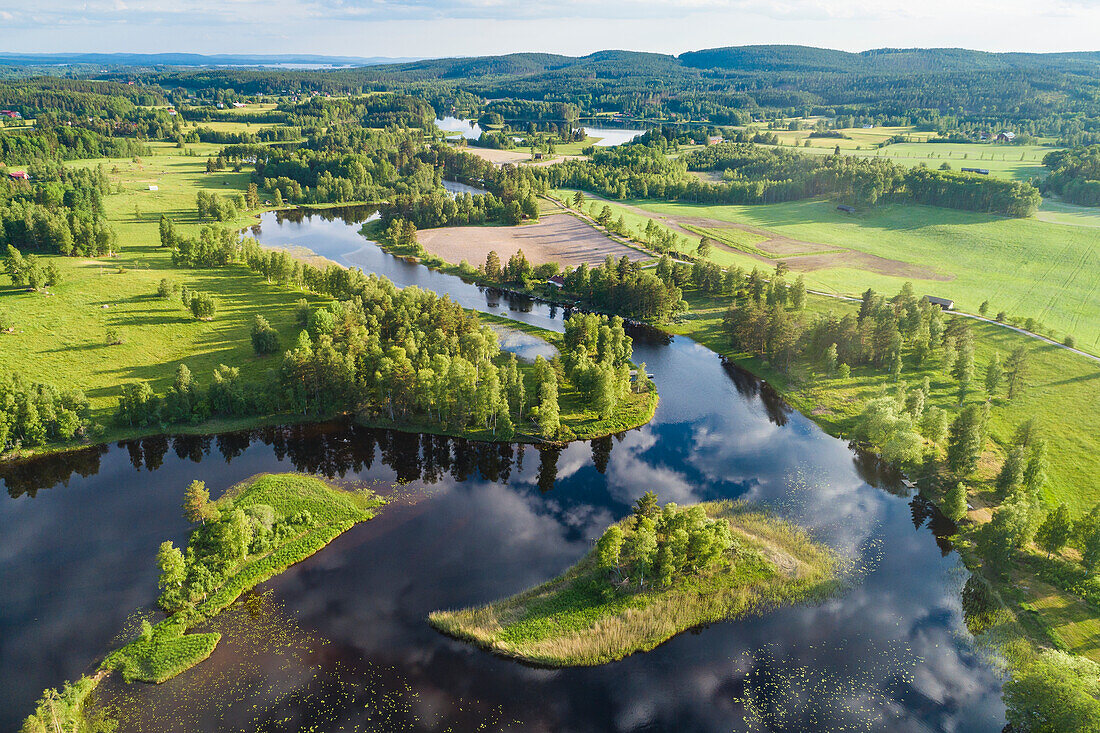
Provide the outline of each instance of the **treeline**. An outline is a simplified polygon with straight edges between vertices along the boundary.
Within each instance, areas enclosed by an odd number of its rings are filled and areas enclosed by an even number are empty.
[[[367,128],[410,128],[429,129],[435,120],[435,112],[429,103],[420,98],[403,94],[387,93],[378,93],[346,98],[313,97],[298,103],[279,104],[278,111],[284,114],[288,124],[304,127],[325,127],[340,123],[354,123]]]
[[[482,118],[488,123],[493,123],[499,120],[530,122],[575,122],[579,116],[580,111],[577,105],[565,102],[554,102],[538,100],[512,99],[501,99],[487,102],[482,108]]]
[[[430,149],[419,152],[418,158],[422,164],[431,166],[439,177],[479,186],[488,190],[485,194],[462,193],[453,197],[439,186],[432,190],[398,195],[381,207],[383,218],[388,222],[398,218],[410,221],[420,228],[498,221],[507,224],[519,224],[523,219],[537,220],[540,214],[537,196],[548,190],[544,179],[528,167],[512,166],[497,167],[477,156],[443,145],[433,145]]]
[[[687,308],[680,289],[671,278],[666,280],[647,270],[642,270],[639,264],[625,256],[616,261],[609,255],[602,264],[591,269],[585,263],[565,271],[562,292],[574,295],[598,307],[630,317],[658,323],[663,323]]]
[[[1045,154],[1042,163],[1052,171],[1043,182],[1042,187],[1043,191],[1058,194],[1071,203],[1088,206],[1100,206],[1100,143]]]
[[[98,256],[111,251],[117,246],[117,236],[104,215],[103,198],[110,193],[109,181],[103,168],[71,168],[43,161],[29,167],[31,181],[14,181],[3,175],[0,181],[0,249],[10,245],[24,251],[79,256]]]
[[[521,429],[547,440],[570,437],[561,424],[558,390],[571,373],[579,382],[578,388],[613,407],[629,387],[630,342],[619,320],[596,320],[597,341],[589,362],[577,355],[568,367],[557,359],[522,367],[512,355],[502,355],[494,332],[452,301],[416,288],[397,289],[389,280],[332,265],[323,270],[259,248],[254,242],[243,247],[242,256],[250,268],[277,281],[293,282],[339,299],[326,308],[312,310],[302,301],[299,307],[300,335],[267,377],[253,383],[241,379],[239,369],[221,364],[207,387],[201,388],[182,364],[170,390],[157,396],[146,382],[125,385],[117,413],[118,423],[130,426],[198,422],[213,416],[238,416],[287,412],[320,416],[352,410],[392,421],[459,429],[481,429],[506,440]],[[252,339],[258,353],[278,352],[278,334],[257,318]],[[592,376],[592,362],[614,370],[613,393],[606,400],[598,390],[608,382]]]
[[[302,128],[283,126],[263,127],[256,131],[233,132],[201,127],[189,131],[182,136],[184,142],[191,143],[242,144],[257,144],[271,142],[297,141],[302,135]]]
[[[26,163],[42,160],[75,160],[91,158],[128,158],[149,154],[149,148],[142,141],[127,137],[109,137],[99,132],[75,126],[50,125],[43,120],[32,129],[6,132],[0,136],[0,158],[9,163]]]
[[[421,136],[418,132],[405,130],[374,130],[347,126],[329,130],[323,135],[311,136],[305,145],[290,149],[248,144],[226,146],[218,155],[231,163],[249,164],[254,167],[253,182],[286,202],[310,204],[355,201],[385,201],[397,195],[426,193],[439,188],[439,175],[433,166],[422,161],[418,154]]]
[[[55,442],[66,442],[86,435],[89,431],[88,412],[89,403],[82,391],[74,389],[62,390],[53,385],[31,381],[17,373],[0,374],[0,454],[24,447],[33,447]]]
[[[590,161],[566,161],[546,171],[555,186],[587,189],[611,198],[658,198],[705,203],[749,204],[782,202],[827,195],[864,204],[874,204],[885,199],[1015,216],[1032,215],[1040,200],[1038,191],[1029,184],[973,175],[898,166],[889,161],[842,156],[810,156],[743,143],[720,143],[671,160],[665,155],[664,138],[657,138],[663,144],[632,144],[595,152]],[[712,170],[729,171],[722,182],[705,182],[687,174],[687,170]]]

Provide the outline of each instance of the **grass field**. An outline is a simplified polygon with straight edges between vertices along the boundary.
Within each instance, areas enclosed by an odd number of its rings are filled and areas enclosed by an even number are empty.
[[[798,148],[801,153],[827,155],[832,153],[839,143],[844,155],[888,160],[903,166],[911,167],[923,164],[930,168],[938,168],[944,163],[950,164],[951,169],[957,171],[964,167],[971,167],[989,170],[992,177],[1023,181],[1036,177],[1043,177],[1049,172],[1042,164],[1042,157],[1058,148],[1036,145],[1004,145],[973,143],[929,143],[925,142],[897,143],[880,148],[870,148],[865,145],[860,149],[853,148],[853,141],[825,138],[811,139],[811,146]]]
[[[172,265],[169,252],[159,247],[159,217],[165,213],[190,235],[200,227],[195,211],[195,194],[201,189],[221,194],[236,193],[247,188],[247,173],[203,173],[206,155],[219,147],[196,145],[199,157],[184,156],[173,145],[152,143],[154,154],[136,163],[129,160],[81,161],[73,165],[104,165],[113,184],[121,183],[122,193],[105,197],[106,213],[118,232],[122,252],[113,258],[50,257],[63,272],[63,281],[47,296],[0,285],[0,308],[14,320],[16,333],[0,334],[0,369],[16,371],[34,379],[85,389],[92,404],[92,420],[109,426],[122,382],[151,380],[155,391],[162,391],[170,384],[178,364],[185,363],[204,384],[219,363],[240,367],[242,375],[259,376],[272,366],[271,360],[254,356],[249,332],[254,315],[263,314],[287,341],[298,332],[292,311],[295,300],[309,295],[268,284],[242,266],[217,269],[178,269]],[[194,320],[177,299],[165,300],[156,297],[157,283],[164,278],[214,296],[219,310],[211,322]],[[124,343],[113,346],[106,345],[106,329],[117,329]],[[243,216],[231,226],[246,226],[255,220]],[[158,192],[147,191],[150,184],[158,185]]]
[[[974,313],[986,299],[993,314],[1003,310],[1014,317],[1035,319],[1046,328],[1040,331],[1061,340],[1067,332],[1075,337],[1079,348],[1100,354],[1100,238],[1090,228],[1061,225],[1033,219],[1010,219],[948,209],[897,204],[878,207],[852,215],[837,212],[832,202],[817,200],[754,206],[701,205],[642,200],[622,202],[672,222],[708,220],[716,227],[724,222],[744,224],[773,232],[778,236],[852,250],[914,266],[931,267],[941,279],[923,280],[909,276],[896,276],[848,266],[822,267],[804,272],[808,288],[855,296],[870,286],[880,292],[896,292],[906,280],[913,280],[919,295],[930,294],[954,299],[961,310]],[[725,253],[722,259],[749,268],[768,264],[747,255]],[[798,273],[806,259],[790,258],[790,268]]]
[[[710,517],[728,521],[741,547],[717,569],[677,577],[668,588],[649,584],[642,590],[610,583],[607,570],[599,568],[594,550],[561,576],[515,596],[482,607],[431,613],[429,622],[443,633],[463,639],[502,655],[549,666],[591,666],[618,660],[632,653],[648,651],[677,634],[699,625],[742,616],[754,611],[825,597],[835,586],[833,581],[836,561],[831,552],[811,541],[800,529],[784,521],[727,501],[702,504]],[[619,523],[629,533],[631,518]]]

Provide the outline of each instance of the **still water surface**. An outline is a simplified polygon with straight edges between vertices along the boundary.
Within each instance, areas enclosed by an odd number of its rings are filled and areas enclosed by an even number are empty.
[[[792,411],[765,385],[688,339],[636,331],[635,361],[645,361],[662,394],[654,422],[620,436],[556,449],[494,445],[360,428],[347,423],[277,428],[209,437],[153,438],[0,469],[8,494],[0,505],[0,730],[14,729],[42,690],[88,671],[136,609],[151,607],[156,595],[155,548],[165,539],[185,543],[187,530],[179,509],[182,490],[192,479],[202,479],[216,492],[259,471],[298,471],[353,481],[407,482],[376,520],[352,529],[320,553],[266,584],[216,622],[227,635],[210,660],[162,686],[107,684],[103,693],[125,713],[123,730],[430,730],[517,729],[541,731],[692,731],[769,730],[996,731],[1005,723],[999,681],[964,629],[958,600],[965,573],[943,536],[950,529],[927,502],[904,491],[897,476]],[[424,621],[430,610],[488,602],[538,583],[574,564],[603,529],[648,488],[681,504],[730,496],[760,502],[805,525],[853,562],[852,588],[819,606],[790,608],[681,635],[652,652],[592,669],[542,670],[507,662],[436,634]],[[560,330],[562,310],[524,299],[510,299],[386,254],[356,235],[359,225],[320,215],[289,217],[264,214],[257,236],[263,244],[305,246],[332,259],[449,295],[463,305]]]

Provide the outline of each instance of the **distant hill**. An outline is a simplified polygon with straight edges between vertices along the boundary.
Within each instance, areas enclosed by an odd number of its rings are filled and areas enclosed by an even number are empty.
[[[983,71],[1008,68],[1019,69],[1048,67],[1069,71],[1097,71],[1100,67],[1100,52],[1054,53],[995,53],[956,48],[912,49],[882,48],[855,53],[811,47],[790,45],[758,45],[708,49],[680,54],[678,59],[684,66],[700,69],[719,69],[752,71],[839,72],[862,73],[910,73]]]
[[[415,57],[354,57],[299,54],[254,55],[230,54],[207,55],[184,53],[164,53],[150,54],[128,53],[38,53],[25,54],[0,52],[0,65],[39,66],[78,65],[127,66],[264,66],[268,67],[287,66],[363,66],[401,63],[419,60]]]

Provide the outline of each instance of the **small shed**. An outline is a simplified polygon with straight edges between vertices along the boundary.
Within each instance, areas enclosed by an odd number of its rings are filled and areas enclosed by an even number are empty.
[[[560,289],[564,287],[564,277],[560,275],[556,275],[551,277],[546,280],[546,285],[554,287]]]
[[[953,300],[930,295],[926,295],[925,298],[930,304],[940,306],[942,310],[953,310],[954,306]]]
[[[855,214],[855,208],[851,206],[847,205],[839,205],[836,207],[839,211],[850,214]]]
[[[149,191],[158,191],[159,187],[156,185],[149,185],[148,188]]]
[[[534,155],[534,159],[537,160],[542,160],[544,156],[544,154],[540,152],[536,152]]]

